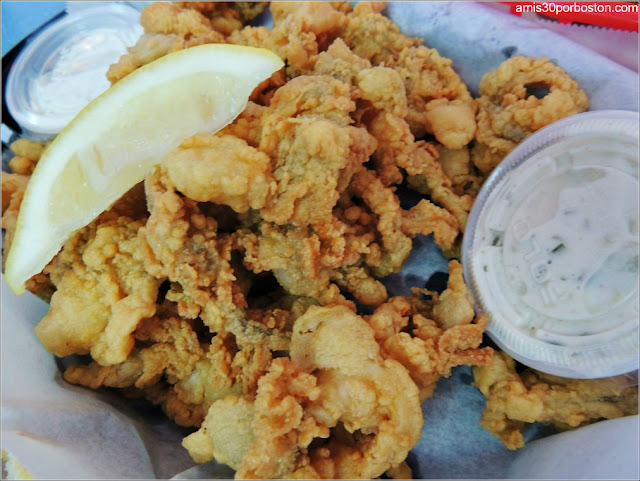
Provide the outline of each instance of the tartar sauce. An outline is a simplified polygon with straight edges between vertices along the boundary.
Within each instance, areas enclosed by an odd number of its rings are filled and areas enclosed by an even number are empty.
[[[144,31],[139,23],[140,12],[130,4],[113,2],[70,2],[68,13],[51,24],[27,43],[16,59],[8,75],[5,97],[9,112],[23,129],[33,134],[46,136],[58,133],[91,101],[109,88],[110,84],[106,76],[110,65],[116,62],[137,40]]]
[[[117,61],[126,51],[127,47],[135,43],[137,36],[133,29],[120,31],[104,28],[81,33],[71,38],[48,59],[46,68],[30,82],[29,101],[34,111],[49,115],[53,114],[58,115],[68,122],[92,100],[109,88],[110,84],[106,76],[109,66]]]
[[[638,193],[638,113],[631,128],[607,128],[591,113],[576,116],[588,122],[579,129],[568,129],[570,134],[545,143],[539,136],[531,141],[549,145],[527,152],[526,146],[513,154],[526,157],[517,161],[512,157],[513,168],[496,173],[479,197],[480,205],[465,233],[465,253],[468,277],[480,308],[491,316],[488,331],[498,345],[522,362],[544,371],[569,377],[599,377],[637,370],[638,352],[638,280],[639,276]],[[545,129],[541,136],[554,132]],[[573,121],[568,119],[560,129]]]

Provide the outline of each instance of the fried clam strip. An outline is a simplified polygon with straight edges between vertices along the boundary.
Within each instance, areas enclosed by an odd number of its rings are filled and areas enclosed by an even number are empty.
[[[163,376],[174,383],[178,380],[188,378],[193,372],[197,362],[204,356],[204,351],[192,326],[192,322],[178,317],[161,318],[154,316],[140,322],[133,334],[137,344],[125,361],[114,365],[102,365],[95,361],[87,365],[71,365],[64,371],[64,378],[68,382],[96,389],[102,386],[121,388],[134,387],[141,390],[157,384]],[[188,420],[197,416],[192,410],[188,416],[167,410],[167,414],[180,425],[192,425]],[[218,387],[213,376],[208,384],[209,390]]]
[[[163,161],[168,177],[177,190],[189,198],[198,202],[210,202],[231,207],[236,213],[244,213],[251,209],[261,209],[276,189],[276,184],[272,176],[269,157],[239,138],[232,135],[221,134],[219,135],[197,135],[188,139],[177,149],[171,152]]]
[[[222,33],[228,35],[235,30],[241,29],[245,24],[251,21],[263,12],[267,6],[269,2],[212,2],[190,1],[175,2],[178,6],[198,11],[210,21],[213,29]]]
[[[449,265],[450,278],[447,289],[441,294],[426,292],[432,299],[427,301],[417,297],[394,297],[378,308],[367,320],[375,333],[376,340],[380,343],[382,356],[400,362],[408,371],[414,381],[420,389],[420,396],[423,401],[431,396],[439,378],[449,376],[453,367],[460,365],[485,365],[491,362],[493,351],[490,347],[479,348],[487,322],[486,316],[475,317],[472,299],[462,277],[462,266],[456,261],[451,261]]]
[[[541,422],[553,425],[557,429],[564,430],[591,423],[603,419],[609,419],[638,414],[638,386],[626,386],[617,382],[615,378],[591,379],[569,379],[547,374],[528,368],[521,373],[516,372],[515,361],[504,352],[497,352],[491,364],[473,368],[475,384],[487,399],[481,422],[484,427],[501,440],[508,449],[517,449],[525,445],[522,433],[526,423]]]
[[[267,374],[260,380],[255,401],[245,397],[229,396],[213,404],[200,430],[186,438],[183,443],[197,462],[205,462],[214,458],[236,469],[236,478],[375,478],[391,468],[401,466],[407,454],[420,437],[422,418],[417,388],[403,367],[395,361],[382,358],[370,327],[363,319],[344,306],[312,307],[294,323],[290,359],[280,358],[274,360]]]
[[[494,70],[484,75],[479,84],[480,96],[477,100],[479,109],[477,114],[478,130],[476,136],[477,143],[472,150],[472,162],[485,174],[489,174],[503,158],[521,142],[535,131],[559,119],[587,110],[589,103],[586,94],[572,78],[562,69],[545,58],[536,59],[519,56],[504,61]]]
[[[145,188],[150,215],[145,227],[140,233],[143,244],[147,270],[158,279],[169,279],[171,285],[166,295],[167,299],[178,303],[178,312],[181,317],[196,319],[206,303],[213,298],[230,305],[246,305],[241,292],[234,285],[235,277],[229,264],[231,242],[226,236],[218,235],[216,220],[202,213],[197,202],[178,194],[164,168],[159,168],[145,180]]]

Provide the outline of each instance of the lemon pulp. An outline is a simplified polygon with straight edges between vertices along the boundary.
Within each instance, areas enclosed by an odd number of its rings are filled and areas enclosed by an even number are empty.
[[[198,133],[214,133],[230,123],[242,112],[252,91],[262,82],[283,66],[282,60],[273,53],[265,49],[224,44],[208,44],[172,53],[134,71],[89,104],[54,140],[44,152],[34,171],[24,194],[5,268],[5,280],[15,293],[23,292],[26,280],[40,272],[74,232],[90,222],[145,176],[168,152],[177,147],[187,138]]]

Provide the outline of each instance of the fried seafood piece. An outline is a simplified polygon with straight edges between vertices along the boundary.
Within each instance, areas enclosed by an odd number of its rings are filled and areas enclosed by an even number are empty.
[[[193,319],[197,317],[204,306],[211,299],[233,306],[246,304],[242,295],[235,285],[235,277],[230,264],[232,241],[228,236],[218,235],[216,220],[202,213],[197,202],[178,194],[165,170],[159,168],[145,180],[145,188],[150,215],[146,224],[140,233],[145,270],[158,279],[169,279],[171,285],[166,295],[167,299],[178,303],[180,316]]]
[[[127,53],[121,56],[117,62],[109,66],[107,73],[107,77],[111,84],[114,84],[138,68],[168,54],[185,48],[185,43],[183,38],[176,34],[144,33],[138,40],[134,46],[127,48]]]
[[[471,154],[470,149],[466,146],[460,149],[449,149],[443,146],[438,146],[438,152],[439,154],[437,159],[442,168],[443,173],[451,180],[451,185],[453,192],[459,196],[467,195],[474,199],[477,195],[484,181],[484,177],[471,161]],[[418,179],[414,179],[418,183],[422,182]],[[407,179],[411,183],[412,179]]]
[[[276,92],[267,110],[263,115],[263,127],[260,150],[270,156],[273,162],[273,175],[277,182],[276,192],[260,213],[264,219],[281,225],[287,223],[307,225],[328,221],[340,195],[347,187],[353,175],[369,158],[376,146],[375,140],[364,128],[352,126],[349,113],[355,110],[355,104],[351,98],[349,85],[327,76],[301,76],[290,81]]]
[[[402,50],[420,44],[420,39],[410,37],[402,33],[397,25],[381,13],[386,6],[386,2],[360,2],[354,8],[352,12],[347,15],[347,24],[341,34],[342,38],[355,54],[370,61],[373,65],[388,64],[397,57]]]
[[[318,400],[312,402],[308,409],[318,422],[334,428],[335,433],[324,446],[311,456],[312,463],[324,477],[347,478],[373,478],[402,463],[421,435],[422,417],[417,388],[401,365],[394,361],[381,357],[379,347],[370,328],[362,318],[342,306],[330,308],[312,308],[295,323],[292,339],[291,358],[301,370],[315,375],[320,392]]]
[[[370,103],[372,108],[377,111],[382,111],[398,117],[403,118],[407,115],[407,99],[404,84],[402,78],[398,72],[388,67],[375,66],[370,68],[363,69],[358,72],[354,82],[358,90],[358,98]]]
[[[310,59],[321,51],[325,50],[328,46],[340,33],[347,22],[341,5],[335,5],[331,2],[272,2],[270,7],[273,16],[274,24],[273,28],[261,27],[246,27],[241,30],[233,32],[227,39],[231,43],[266,48],[273,51],[285,61],[287,65],[286,70],[288,79],[294,77],[309,68]]]
[[[372,67],[371,63],[368,60],[358,56],[349,48],[341,38],[336,38],[326,50],[312,57],[307,68],[302,71],[302,75],[329,75],[349,85],[354,85],[359,72]]]
[[[368,60],[375,66],[382,66],[394,69],[404,81],[408,111],[403,117],[407,121],[414,136],[421,139],[426,133],[433,134],[440,143],[450,148],[460,148],[470,142],[474,137],[476,126],[475,114],[476,107],[467,87],[453,68],[451,60],[440,56],[436,50],[422,45],[422,39],[410,37],[402,33],[392,21],[380,13],[384,7],[383,2],[360,2],[347,17],[348,23],[342,34],[343,39],[356,55]]]
[[[313,34],[314,39],[318,46],[318,51],[323,51],[337,36],[346,23],[346,19],[343,11],[348,8],[348,2],[315,2],[311,1],[301,2],[277,1],[270,3],[270,10],[273,18],[274,30],[284,27],[286,29]]]
[[[463,233],[472,207],[474,198],[469,194],[457,192],[450,177],[444,171],[443,165],[437,161],[430,152],[418,151],[421,155],[423,167],[418,173],[407,175],[407,182],[410,188],[430,197],[435,203],[443,207],[453,215],[457,222],[459,231]],[[446,252],[452,248],[451,244],[447,245],[439,244]]]
[[[80,230],[64,247],[45,271],[49,273],[56,290],[51,299],[50,309],[34,330],[46,349],[58,356],[91,353],[94,360],[105,366],[121,363],[126,359],[134,346],[133,332],[140,321],[154,315],[160,282],[146,271],[140,254],[141,244],[138,233],[144,222],[107,212],[87,227]]]
[[[192,9],[197,11],[210,20],[213,29],[225,35],[229,35],[235,30],[239,30],[246,24],[254,19],[264,11],[269,2],[217,2],[185,1],[183,2],[174,2],[178,6],[184,8]]]
[[[3,171],[1,174],[2,198],[2,228],[6,231],[3,248],[5,257],[7,255],[15,230],[15,226],[17,221],[17,217],[24,193],[29,180],[29,176],[15,173],[8,173]]]
[[[478,128],[476,136],[477,143],[472,152],[473,162],[484,174],[488,174],[503,158],[521,142],[535,131],[559,119],[587,110],[589,103],[586,94],[579,86],[564,70],[545,58],[536,59],[521,56],[517,56],[504,61],[494,70],[485,74],[479,84],[480,96],[477,100],[478,108],[477,118]]]
[[[198,45],[212,43],[226,43],[226,36],[241,28],[265,7],[264,2],[251,2],[255,5],[237,5],[232,2],[155,2],[145,7],[141,13],[140,22],[145,31],[133,47],[108,69],[107,77],[113,84],[136,69],[169,53]],[[239,2],[246,4],[250,2]]]
[[[68,382],[96,389],[103,386],[123,389],[127,395],[141,396],[160,406],[168,416],[181,426],[200,426],[210,406],[216,401],[232,394],[255,396],[258,381],[266,372],[272,360],[272,353],[265,344],[249,345],[241,348],[236,344],[234,335],[227,333],[218,333],[209,343],[201,342],[194,327],[195,321],[175,317],[163,318],[155,316],[141,321],[133,334],[137,345],[126,360],[120,364],[104,366],[94,361],[87,365],[72,365],[65,370],[64,377]]]
[[[267,200],[275,190],[276,186],[272,176],[269,157],[255,148],[250,146],[243,140],[231,135],[197,135],[184,141],[180,147],[167,155],[163,162],[170,180],[177,190],[191,199],[200,202],[210,202],[230,206],[235,212],[244,213],[250,209],[260,209],[266,204]]]
[[[352,294],[357,302],[362,305],[371,306],[378,306],[387,300],[388,294],[384,284],[370,275],[366,268],[358,265],[350,265],[342,268],[332,273],[332,281],[341,289]]]
[[[383,277],[400,270],[411,250],[412,244],[411,238],[402,231],[402,220],[401,209],[399,200],[392,190],[384,186],[372,170],[361,170],[356,174],[350,187],[355,196],[361,199],[375,216],[376,229],[379,236],[377,240],[381,249],[380,256],[377,263],[369,265],[375,277]]]
[[[236,478],[375,478],[389,469],[400,465],[421,434],[422,418],[417,388],[401,365],[394,361],[382,359],[371,329],[363,319],[344,306],[334,307],[311,307],[294,325],[290,354],[292,359],[278,358],[273,361],[267,374],[259,380],[257,393],[254,401],[246,397],[229,396],[213,404],[200,430],[186,438],[183,443],[197,462],[206,462],[214,458],[220,462],[227,462],[236,470]]]
[[[11,171],[17,174],[27,175],[31,175],[36,164],[44,151],[45,147],[42,143],[36,142],[25,138],[21,138],[11,143],[10,148],[15,155],[9,162],[9,167]]]
[[[217,135],[231,135],[243,140],[250,146],[256,148],[259,146],[262,134],[262,117],[267,107],[250,100],[245,108],[233,122],[221,130]]]
[[[354,176],[350,189],[354,196],[361,199],[374,216],[376,235],[376,242],[379,247],[379,257],[369,255],[365,262],[375,277],[383,277],[400,270],[411,250],[413,237],[418,234],[428,235],[433,234],[436,243],[445,248],[451,248],[459,232],[458,223],[454,216],[445,210],[430,203],[427,199],[423,199],[416,205],[408,210],[402,209],[398,198],[391,188],[386,187],[373,171],[363,169]]]
[[[254,403],[250,399],[237,395],[229,395],[211,405],[199,430],[183,439],[182,443],[196,463],[205,463],[215,459],[218,463],[227,465],[235,470],[239,468],[246,453],[254,440],[252,425],[255,415]]]
[[[516,371],[515,361],[504,352],[497,352],[491,364],[472,368],[475,379],[474,385],[486,396],[486,404],[481,421],[482,425],[503,442],[508,449],[517,449],[524,446],[522,432],[526,423],[541,422],[553,425],[557,429],[564,430],[592,423],[602,419],[613,419],[638,413],[638,386],[625,386],[618,383],[615,378],[589,379],[568,379],[540,372],[527,368],[521,374]]]
[[[421,293],[430,295],[431,301],[422,300],[417,297],[394,297],[378,308],[367,320],[374,331],[376,340],[380,343],[382,356],[399,362],[405,367],[420,390],[420,396],[422,400],[430,398],[440,377],[448,377],[453,367],[461,365],[486,365],[492,360],[493,350],[488,347],[480,348],[487,321],[486,316],[475,317],[472,299],[462,277],[462,266],[456,261],[451,261],[449,265],[450,279],[446,290],[441,294],[430,292]]]
[[[475,116],[476,106],[465,84],[453,69],[451,60],[440,56],[437,50],[421,45],[416,45],[402,50],[395,61],[390,64],[405,80],[405,86],[409,108],[406,118],[414,135],[419,138],[428,133],[433,134],[439,142],[449,148],[456,149],[468,144],[474,137],[476,126]]]
[[[214,30],[210,20],[195,9],[182,5],[165,2],[155,2],[144,8],[141,14],[140,21],[145,33],[174,34],[182,37],[185,41],[185,47],[197,45],[204,43],[224,43],[224,35]]]
[[[287,324],[279,324],[269,327],[269,323],[264,323],[262,318],[256,319],[256,316],[250,316],[251,312],[246,310],[240,306],[233,306],[210,299],[205,305],[201,314],[202,320],[211,332],[233,334],[236,344],[241,348],[253,346],[260,344],[272,351],[279,351],[288,350],[290,342],[291,331],[284,328]]]
[[[232,334],[220,333],[213,337],[209,346],[204,346],[205,354],[196,361],[190,374],[179,379],[175,378],[142,389],[141,394],[150,401],[161,406],[165,413],[179,425],[200,428],[209,409],[217,401],[231,395],[240,395],[255,396],[258,381],[266,372],[272,360],[271,351],[265,346],[258,344],[239,349]]]
[[[95,361],[87,365],[71,365],[64,371],[64,378],[68,382],[96,389],[101,386],[121,388],[133,386],[140,389],[156,384],[163,375],[173,380],[190,377],[198,360],[204,356],[204,352],[189,321],[175,317],[163,319],[154,316],[140,321],[133,333],[134,338],[138,344],[124,362],[113,365],[101,365]],[[139,347],[146,343],[148,347]]]
[[[241,231],[239,241],[245,250],[244,262],[248,269],[256,273],[271,271],[284,289],[292,295],[320,298],[329,286],[331,275],[332,266],[323,261],[325,255],[320,237],[308,226],[281,226],[263,221],[259,226],[259,233],[256,235],[248,231]]]
[[[272,272],[280,285],[290,294],[316,300],[323,305],[342,304],[352,306],[341,294],[338,287],[351,294],[360,302],[366,305],[377,305],[386,299],[386,288],[377,280],[372,278],[367,270],[357,266],[363,255],[368,255],[371,251],[370,242],[376,238],[370,233],[355,235],[349,232],[350,226],[334,216],[329,223],[312,226],[279,226],[273,223],[261,222],[256,233],[249,229],[238,230],[238,243],[244,253],[244,263],[249,270],[257,274],[268,271]]]

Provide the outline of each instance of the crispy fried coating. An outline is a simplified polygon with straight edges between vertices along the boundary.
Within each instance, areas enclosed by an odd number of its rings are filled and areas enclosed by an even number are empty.
[[[247,399],[236,395],[229,395],[212,404],[202,425],[201,429],[186,437],[182,443],[196,463],[206,463],[215,458],[217,462],[227,465],[237,471],[254,438],[252,427],[255,411],[254,404]]]
[[[266,6],[266,2],[155,2],[142,9],[140,21],[144,29],[144,33],[133,47],[108,69],[107,77],[113,84],[138,68],[169,53],[194,46],[209,43],[226,43],[226,37],[241,28],[263,11]]]
[[[562,69],[545,58],[537,59],[517,56],[504,61],[494,70],[484,75],[479,84],[480,96],[477,100],[478,108],[477,118],[478,128],[476,138],[478,142],[473,152],[473,163],[486,175],[512,150],[522,141],[535,131],[557,120],[586,110],[589,105],[587,96],[574,80]]]
[[[371,266],[376,277],[384,277],[399,270],[408,256],[412,246],[411,238],[402,231],[402,220],[400,202],[391,190],[384,187],[382,183],[371,170],[362,170],[355,175],[351,187],[377,217],[377,224],[376,228],[380,236],[380,247],[382,248],[380,262],[376,265]]]
[[[355,54],[345,43],[341,38],[336,38],[326,50],[311,58],[309,67],[301,72],[306,75],[329,75],[349,85],[355,85],[355,80],[361,70],[371,68],[371,63],[367,60]]]
[[[2,196],[2,228],[7,230],[6,236],[10,239],[5,239],[5,250],[7,250],[14,232],[20,205],[29,179],[28,175],[13,173],[8,173],[3,171],[1,174]]]
[[[140,389],[157,383],[164,374],[174,378],[183,378],[189,376],[203,353],[197,337],[188,321],[178,318],[160,319],[152,316],[140,322],[133,334],[136,341],[150,343],[149,347],[137,348],[122,363],[113,365],[102,365],[95,361],[86,366],[72,365],[64,373],[65,380],[74,384],[84,385],[95,389],[101,386],[118,387],[120,388],[134,386]]]
[[[138,40],[134,46],[128,48],[126,54],[122,55],[117,62],[109,66],[107,77],[109,81],[113,84],[138,68],[159,58],[169,53],[184,49],[184,39],[178,35],[174,34],[148,33],[144,33]]]
[[[47,349],[58,356],[91,353],[92,357],[102,365],[107,366],[123,362],[134,347],[133,332],[140,321],[154,314],[160,282],[146,271],[138,251],[140,243],[137,234],[143,223],[122,216],[107,220],[95,222],[83,229],[68,242],[53,262],[64,267],[61,274],[50,276],[57,289],[52,297],[49,311],[35,328],[36,334]]]
[[[263,128],[260,150],[270,155],[274,163],[274,176],[278,184],[276,192],[261,211],[261,215],[265,220],[278,223],[313,224],[329,219],[340,194],[347,186],[353,174],[369,158],[375,147],[375,141],[364,129],[351,126],[350,112],[356,109],[351,99],[349,86],[333,78],[320,76],[302,76],[291,81],[277,91],[263,117]]]
[[[230,135],[221,135],[209,136],[197,135],[186,140],[180,147],[169,154],[163,162],[170,180],[177,190],[191,199],[200,202],[210,202],[230,206],[235,212],[244,213],[251,209],[263,208],[276,186],[271,174],[270,158],[241,139]]]
[[[371,329],[363,319],[344,306],[312,307],[294,323],[290,359],[278,358],[273,361],[267,374],[260,379],[254,403],[245,398],[230,396],[213,404],[200,430],[186,438],[183,444],[199,462],[205,462],[213,458],[231,461],[237,469],[236,477],[254,479],[289,477],[368,478],[379,476],[388,469],[400,465],[421,434],[422,419],[417,388],[401,365],[391,360],[383,360]],[[216,422],[221,416],[236,420],[240,428],[233,433],[228,427],[228,421]]]
[[[491,361],[494,351],[488,347],[480,347],[488,319],[484,316],[474,317],[473,302],[462,280],[461,265],[456,261],[450,261],[449,266],[450,278],[447,289],[440,295],[432,292],[425,293],[432,298],[427,302],[418,298],[395,297],[376,309],[367,319],[375,334],[376,340],[381,344],[383,357],[397,360],[406,368],[414,381],[420,389],[420,395],[423,400],[431,397],[438,378],[450,376],[452,367],[460,365],[485,365]]]
[[[384,5],[374,2],[361,2],[347,15],[348,23],[342,34],[344,41],[358,55],[368,60],[375,66],[382,66],[394,69],[404,81],[408,108],[404,117],[410,127],[412,134],[419,138],[428,133],[434,134],[439,142],[450,148],[459,148],[469,143],[474,137],[476,127],[474,102],[466,86],[452,67],[452,60],[441,57],[438,52],[423,45],[421,39],[413,38],[404,34],[386,17],[380,13]]]
[[[197,10],[184,5],[174,4],[167,2],[156,2],[151,4],[142,11],[140,21],[146,33],[173,34],[177,35],[183,38],[192,45],[196,45],[202,39],[202,43],[220,43],[224,42],[224,36],[213,29],[210,20],[203,15]]]
[[[217,235],[217,224],[215,220],[203,214],[199,208],[197,202],[177,193],[164,170],[159,169],[145,180],[148,206],[150,213],[149,218],[140,235],[143,241],[146,269],[158,279],[167,279],[172,282],[166,298],[178,303],[180,316],[191,318],[196,318],[207,301],[213,297],[224,303],[231,305],[245,305],[241,293],[234,289],[233,284],[235,278],[229,264],[230,256],[230,240],[226,237]]]
[[[438,52],[423,45],[417,45],[402,50],[393,66],[405,80],[409,109],[407,120],[411,127],[412,133],[417,137],[421,137],[427,132],[433,134],[439,142],[450,148],[461,148],[473,139],[476,127],[474,117],[476,109],[467,87],[453,69],[451,60],[441,57]]]
[[[460,149],[449,149],[441,146],[438,150],[439,154],[437,159],[441,166],[444,173],[451,181],[452,188],[455,193],[460,196],[468,195],[475,199],[482,185],[484,178],[471,161],[471,156],[470,149],[466,146]]]
[[[347,15],[348,22],[341,36],[346,44],[352,49],[355,54],[370,61],[374,65],[391,62],[403,49],[422,43],[419,39],[409,37],[402,33],[392,21],[380,13],[385,7],[385,2],[360,2],[354,8],[352,12]]]
[[[275,26],[271,29],[264,27],[246,27],[241,30],[233,32],[228,39],[231,43],[267,48],[279,55],[287,64],[286,70],[289,79],[308,69],[313,56],[326,49],[331,42],[336,38],[346,23],[346,19],[344,13],[330,2],[272,2],[271,9]]]
[[[175,2],[179,7],[192,9],[197,11],[210,20],[212,28],[226,36],[234,31],[239,29],[262,13],[269,2],[214,2],[192,1],[185,1],[183,2]]]
[[[9,162],[9,167],[11,171],[17,174],[27,175],[31,175],[36,164],[44,151],[45,147],[42,143],[36,142],[25,138],[21,138],[11,143],[10,148],[14,153],[15,155]]]
[[[491,364],[472,368],[475,379],[474,385],[486,396],[486,403],[481,422],[483,426],[502,441],[508,449],[516,449],[524,446],[522,431],[526,423],[541,422],[551,424],[558,429],[568,429],[587,424],[603,419],[612,419],[638,413],[638,386],[626,386],[617,382],[616,378],[590,379],[568,379],[540,372],[527,368],[521,373],[516,372],[515,362],[507,353],[497,352]]]

